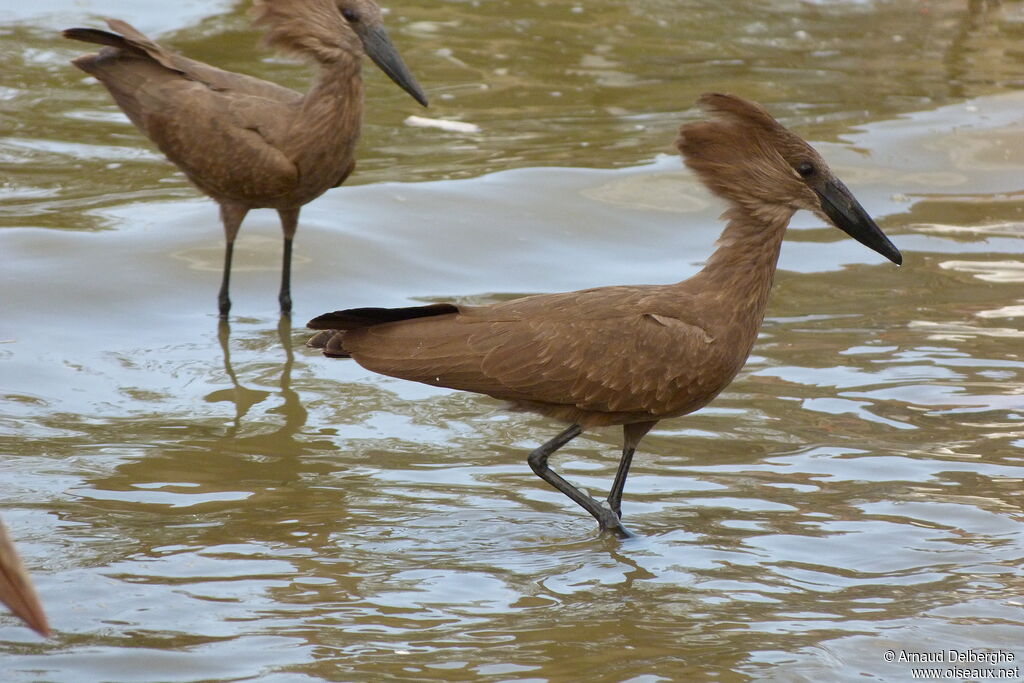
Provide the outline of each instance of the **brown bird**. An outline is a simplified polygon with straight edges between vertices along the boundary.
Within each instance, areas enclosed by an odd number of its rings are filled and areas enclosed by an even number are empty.
[[[177,55],[154,42],[124,21],[107,20],[114,33],[88,28],[66,29],[64,37],[106,46],[97,53],[78,57],[71,63],[100,80],[126,115],[200,190],[218,202],[226,237],[226,248],[219,304],[221,318],[230,312],[229,285],[234,239],[247,212],[254,208],[276,208],[284,231],[284,254],[279,302],[283,313],[291,312],[290,275],[292,243],[301,207],[333,187],[341,185],[354,168],[363,107],[362,56],[367,54],[390,78],[425,107],[428,100],[389,39],[378,6],[370,0],[256,0],[253,9],[256,24],[266,29],[265,42],[317,64],[318,76],[306,95],[266,81],[227,71]]]
[[[49,636],[50,632],[46,617],[36,595],[30,579],[4,526],[0,521],[0,600],[17,616],[36,632],[45,637]]]
[[[309,322],[309,328],[323,330],[308,342],[331,357],[351,357],[370,370],[402,379],[486,394],[571,425],[528,456],[533,472],[588,511],[604,529],[628,536],[621,523],[621,498],[633,454],[643,436],[660,420],[689,414],[710,403],[732,380],[747,360],[763,318],[784,234],[792,215],[801,208],[812,212],[899,265],[903,257],[812,147],[774,120],[761,106],[732,95],[704,94],[698,102],[713,118],[683,125],[676,146],[701,181],[730,205],[723,217],[729,221],[704,269],[685,281],[668,285],[607,287],[527,297],[486,306],[461,306],[448,303],[397,309],[363,308],[327,313]],[[625,448],[605,506],[567,482],[548,466],[549,457],[586,428],[622,424]]]

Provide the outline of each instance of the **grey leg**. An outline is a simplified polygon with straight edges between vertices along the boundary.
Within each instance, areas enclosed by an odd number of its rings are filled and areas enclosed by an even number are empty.
[[[612,511],[621,518],[621,500],[628,471],[631,465],[632,458],[635,452],[635,448],[624,447],[623,452],[615,478],[607,500]]]
[[[596,519],[602,531],[611,531],[622,537],[630,537],[630,533],[622,527],[618,517],[614,512],[578,489],[552,470],[548,465],[548,458],[555,452],[581,433],[582,429],[579,425],[574,424],[532,452],[528,457],[528,461],[533,471],[546,482],[581,506]]]
[[[292,301],[290,291],[293,236],[297,228],[299,209],[278,210],[284,234],[283,256],[281,286],[279,296],[279,300],[281,313],[287,315],[291,313],[292,307]]]
[[[609,505],[616,515],[621,518],[621,501],[628,472],[636,449],[640,441],[657,422],[646,422],[644,423],[632,423],[623,426],[624,442],[622,457],[608,498]]]
[[[219,315],[223,319],[227,319],[231,306],[229,295],[230,278],[232,262],[234,242],[241,224],[249,209],[240,205],[230,204],[220,204],[221,217],[225,232],[226,245],[221,287],[218,296]]]

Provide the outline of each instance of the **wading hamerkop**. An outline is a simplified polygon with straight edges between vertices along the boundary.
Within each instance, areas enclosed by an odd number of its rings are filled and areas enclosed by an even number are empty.
[[[244,217],[253,208],[276,208],[285,236],[279,304],[283,314],[291,311],[290,277],[292,245],[301,207],[345,181],[355,166],[355,148],[360,134],[363,106],[362,57],[369,56],[390,78],[425,107],[428,100],[386,34],[379,8],[370,0],[256,0],[253,10],[255,24],[266,29],[266,43],[315,63],[319,73],[306,95],[264,80],[224,70],[175,54],[154,42],[123,21],[109,20],[107,25],[117,33],[87,28],[65,29],[64,37],[106,46],[97,53],[78,57],[71,63],[101,81],[130,120],[203,192],[218,202],[226,239],[225,259],[218,301],[221,318],[230,311],[229,285],[234,242]]]
[[[709,189],[727,202],[726,226],[710,259],[699,273],[677,284],[603,287],[566,293],[537,295],[485,306],[463,306],[446,303],[398,309],[364,308],[337,311],[313,319],[308,326],[321,331],[308,342],[330,357],[350,357],[369,370],[395,377],[489,395],[570,425],[527,458],[533,472],[588,511],[604,529],[628,536],[621,522],[621,501],[632,458],[641,439],[659,420],[685,415],[703,407],[727,387],[745,363],[762,323],[785,231],[794,212],[807,209],[898,265],[903,257],[813,148],[780,124],[759,105],[731,95],[709,93],[698,101],[711,118],[682,125],[677,145],[686,164]],[[549,457],[586,428],[621,424],[625,435],[622,456],[605,506],[569,483],[548,466]]]

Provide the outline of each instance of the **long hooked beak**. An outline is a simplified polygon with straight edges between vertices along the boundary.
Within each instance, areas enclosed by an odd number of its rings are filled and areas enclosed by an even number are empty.
[[[825,182],[821,189],[815,188],[822,209],[835,225],[859,242],[887,258],[898,265],[902,264],[902,254],[877,225],[844,184],[835,178]]]
[[[7,534],[5,527],[0,522],[0,601],[7,605],[14,614],[22,619],[35,631],[46,638],[50,633],[47,620],[33,588],[31,581],[19,558],[13,544]]]
[[[428,101],[421,88],[402,59],[383,26],[368,28],[360,33],[365,52],[380,69],[424,107],[428,106]]]

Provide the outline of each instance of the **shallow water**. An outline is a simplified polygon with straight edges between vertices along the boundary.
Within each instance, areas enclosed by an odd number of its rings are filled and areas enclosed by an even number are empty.
[[[80,49],[54,38],[53,29],[120,15],[193,56],[302,88],[304,68],[257,50],[241,3],[48,2],[0,10],[0,182],[0,302],[0,510],[32,571],[56,634],[45,643],[6,616],[0,619],[0,668],[11,681],[388,680],[572,681],[577,680],[911,680],[911,664],[885,661],[885,651],[988,650],[1024,657],[1023,429],[1024,112],[1021,3],[895,2],[409,2],[391,7],[392,34],[434,101],[427,115],[476,122],[483,132],[464,136],[401,125],[417,105],[377,74],[369,74],[368,123],[355,176],[305,209],[296,245],[294,325],[279,322],[275,309],[280,240],[273,212],[252,213],[239,238],[229,330],[214,315],[222,245],[215,211],[123,121],[101,90],[65,64]],[[442,300],[491,301],[519,294],[618,283],[674,281],[696,272],[719,232],[718,205],[666,151],[697,94],[713,88],[754,96],[814,142],[906,255],[899,269],[808,215],[798,216],[787,240],[763,335],[743,374],[709,409],[661,425],[642,443],[623,505],[634,540],[600,538],[591,519],[530,473],[524,456],[560,427],[542,418],[504,412],[497,401],[383,378],[305,350],[303,321],[328,309]],[[594,493],[606,490],[614,473],[621,435],[610,429],[576,439],[555,465]]]

